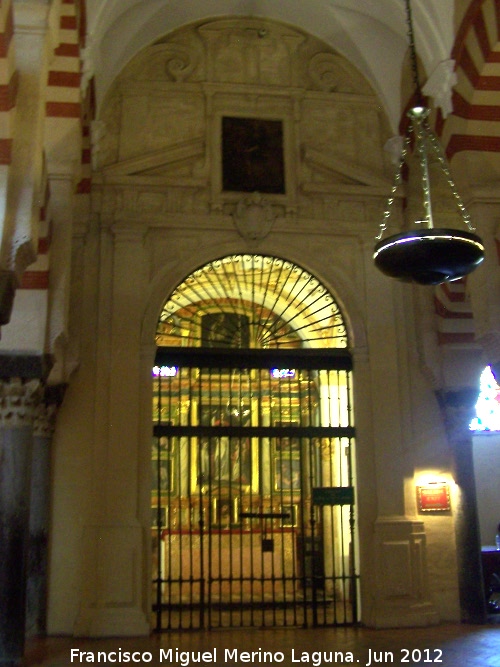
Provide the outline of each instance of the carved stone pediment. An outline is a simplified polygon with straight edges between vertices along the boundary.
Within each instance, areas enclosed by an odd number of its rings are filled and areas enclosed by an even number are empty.
[[[302,152],[303,162],[308,168],[310,176],[309,182],[305,184],[307,189],[313,190],[327,184],[357,186],[365,188],[369,187],[386,191],[392,184],[384,178],[379,176],[366,168],[350,161],[344,157],[338,158],[331,154],[326,154],[311,147],[304,147]]]
[[[136,157],[130,158],[105,167],[102,171],[103,177],[122,177],[145,176],[161,178],[176,177],[189,177],[204,158],[205,152],[205,142],[203,138],[194,139]]]

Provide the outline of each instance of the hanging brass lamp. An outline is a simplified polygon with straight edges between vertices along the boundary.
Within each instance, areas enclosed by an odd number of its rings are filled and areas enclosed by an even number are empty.
[[[403,281],[426,285],[434,285],[458,279],[472,272],[484,260],[484,246],[480,237],[475,234],[470,218],[454,184],[444,152],[429,125],[428,118],[430,111],[424,104],[418,77],[417,61],[411,14],[410,0],[405,0],[411,61],[418,104],[408,111],[409,122],[392,191],[387,204],[374,252],[374,263],[385,275]],[[396,191],[402,179],[402,171],[413,139],[413,154],[418,161],[421,172],[420,186],[424,218],[413,222],[412,229],[383,238],[391,212]],[[431,194],[430,159],[439,167],[450,190],[459,215],[465,226],[464,230],[434,225]]]

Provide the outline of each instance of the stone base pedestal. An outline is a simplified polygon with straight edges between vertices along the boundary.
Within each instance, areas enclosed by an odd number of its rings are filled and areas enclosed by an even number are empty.
[[[132,608],[124,609],[115,608],[105,609],[103,608],[91,609],[86,608],[80,615],[75,626],[74,637],[124,637],[147,636],[151,633],[151,626],[145,615],[141,610]]]
[[[151,630],[149,614],[144,608],[143,579],[143,555],[145,551],[145,539],[141,526],[118,524],[89,526],[85,529],[82,544],[84,551],[84,570],[87,578],[87,586],[83,592],[83,603],[75,624],[74,635],[95,637],[116,636],[140,636],[149,635]]]
[[[382,517],[377,520],[375,526],[375,561],[374,582],[375,598],[365,620],[368,625],[378,628],[424,626],[433,625],[439,623],[439,616],[429,599],[427,585],[426,547],[423,521],[408,519],[404,517]]]

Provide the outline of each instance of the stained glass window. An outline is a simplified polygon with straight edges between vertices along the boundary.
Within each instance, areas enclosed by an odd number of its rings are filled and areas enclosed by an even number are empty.
[[[500,431],[500,388],[493,374],[491,367],[487,366],[482,373],[480,379],[480,391],[476,407],[476,416],[472,421],[470,425],[470,429],[476,431]]]

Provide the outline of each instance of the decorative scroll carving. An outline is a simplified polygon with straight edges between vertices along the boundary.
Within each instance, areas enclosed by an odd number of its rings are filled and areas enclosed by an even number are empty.
[[[189,49],[176,44],[170,44],[165,50],[166,54],[165,65],[165,71],[168,77],[172,80],[178,82],[186,81],[194,71],[198,63],[195,53]]]
[[[325,92],[358,92],[369,93],[368,86],[361,76],[352,68],[346,66],[344,59],[336,54],[321,52],[312,57],[309,63],[309,75],[314,86]]]
[[[332,92],[338,90],[341,82],[341,74],[339,70],[338,58],[332,54],[324,53],[317,53],[311,60],[309,66],[309,73],[314,84],[322,90]]]
[[[13,378],[9,381],[0,383],[0,420],[3,426],[8,427],[32,426],[35,410],[41,399],[42,391],[40,380],[32,380],[24,382],[19,378]]]
[[[130,76],[134,79],[144,81],[164,81],[183,82],[193,78],[199,67],[203,65],[203,48],[196,33],[191,30],[182,35],[178,35],[176,41],[164,41],[153,46],[140,56],[127,73],[126,78]]]
[[[240,200],[232,217],[236,228],[241,236],[248,240],[259,240],[265,238],[271,231],[275,221],[276,215],[271,204],[264,199],[260,193],[254,192],[250,197]]]

